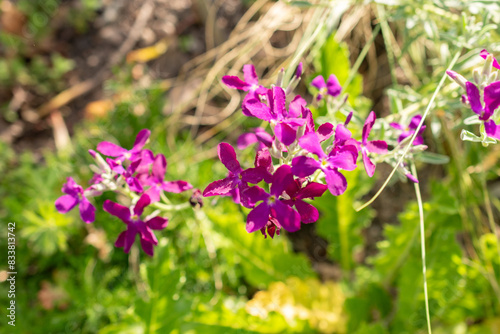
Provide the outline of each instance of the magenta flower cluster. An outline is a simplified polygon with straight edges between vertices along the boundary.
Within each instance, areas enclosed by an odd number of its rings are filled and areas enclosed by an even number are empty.
[[[497,71],[492,72],[492,68],[500,69],[500,65],[496,59],[486,50],[482,50],[478,56],[486,60],[481,72],[477,68],[473,73],[473,82],[469,81],[459,74],[453,71],[447,71],[448,76],[459,84],[465,90],[466,94],[462,96],[462,102],[470,107],[473,112],[477,115],[477,119],[471,123],[481,124],[480,132],[482,137],[472,138],[473,140],[485,143],[490,143],[483,137],[488,137],[496,140],[500,140],[500,123],[498,123],[498,118],[495,112],[500,105],[500,81],[496,81],[497,77]]]
[[[371,112],[364,123],[361,140],[353,139],[351,131],[347,128],[352,116],[351,112],[343,124],[325,123],[316,128],[312,112],[307,106],[307,102],[299,95],[289,99],[292,88],[300,77],[302,68],[301,64],[289,86],[285,88],[280,87],[281,77],[276,86],[266,88],[260,84],[253,65],[243,66],[244,80],[234,76],[224,76],[221,81],[231,88],[247,92],[242,104],[242,111],[245,116],[257,118],[268,123],[272,133],[268,133],[264,128],[256,128],[252,132],[244,134],[238,139],[237,148],[242,149],[257,142],[257,151],[253,168],[243,169],[232,146],[226,142],[218,145],[218,157],[228,171],[227,178],[210,183],[203,192],[203,196],[232,196],[234,201],[251,210],[247,218],[246,229],[249,233],[260,230],[266,237],[268,233],[272,237],[283,228],[290,232],[298,231],[302,223],[313,223],[319,219],[319,211],[307,201],[322,196],[327,189],[335,196],[343,194],[348,187],[343,171],[351,171],[357,168],[357,161],[360,156],[369,177],[374,175],[375,167],[374,156],[387,154],[388,146],[384,140],[370,140],[369,137],[376,120],[375,113]],[[321,76],[316,77],[311,83],[321,91],[317,95],[320,100],[326,95],[333,97],[339,96],[342,89],[336,77],[332,74],[326,82]]]
[[[178,193],[191,189],[191,185],[184,181],[165,181],[167,162],[165,156],[161,154],[154,155],[151,151],[144,148],[150,136],[150,130],[144,129],[138,133],[132,149],[128,150],[110,142],[101,142],[97,147],[97,152],[89,150],[97,165],[91,165],[94,175],[90,182],[90,186],[85,190],[70,177],[61,189],[65,194],[56,200],[55,205],[57,210],[62,213],[66,213],[78,205],[82,220],[86,223],[92,223],[95,219],[95,213],[96,209],[89,199],[100,195],[106,191],[112,191],[126,195],[130,198],[131,204],[126,206],[106,199],[103,205],[103,210],[119,218],[126,224],[126,230],[120,234],[115,242],[115,246],[123,248],[127,254],[130,250],[138,234],[142,248],[148,255],[153,256],[153,246],[157,245],[158,241],[152,230],[163,230],[167,225],[169,219],[153,215],[141,219],[145,208],[160,201],[163,192]],[[100,154],[107,156],[105,160]]]

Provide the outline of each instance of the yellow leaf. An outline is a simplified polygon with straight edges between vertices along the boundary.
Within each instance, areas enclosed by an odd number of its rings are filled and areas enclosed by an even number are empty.
[[[157,43],[155,45],[135,50],[129,52],[126,58],[127,63],[131,63],[135,62],[140,63],[144,63],[157,58],[166,52],[168,48],[168,43],[166,39],[162,39]]]

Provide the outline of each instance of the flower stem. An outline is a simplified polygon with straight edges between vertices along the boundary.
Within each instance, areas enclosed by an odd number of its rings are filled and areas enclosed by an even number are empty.
[[[432,106],[437,95],[442,87],[447,76],[446,71],[442,77],[428,104],[426,109],[419,124],[407,145],[404,150],[403,154],[402,154],[394,168],[381,187],[373,197],[364,204],[356,209],[358,212],[371,204],[382,192],[388,184],[391,179],[394,175],[397,169],[402,163],[419,132]],[[454,65],[460,56],[461,50],[458,50],[448,67],[447,70],[450,70]]]
[[[419,185],[418,183],[414,183],[415,190],[419,211],[421,243],[422,266],[423,276],[424,290],[425,302],[427,325],[428,333],[432,334],[429,306],[427,285],[426,272],[426,263],[425,240],[425,233],[424,218],[423,205]],[[415,165],[413,161],[411,161],[411,171],[414,176],[417,177],[417,171]]]

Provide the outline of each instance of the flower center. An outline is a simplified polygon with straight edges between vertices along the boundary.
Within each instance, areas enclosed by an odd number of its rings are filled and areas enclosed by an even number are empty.
[[[323,166],[327,166],[328,165],[328,161],[326,159],[322,159],[321,164]]]
[[[268,205],[274,204],[276,201],[276,197],[275,195],[271,195],[268,199]]]

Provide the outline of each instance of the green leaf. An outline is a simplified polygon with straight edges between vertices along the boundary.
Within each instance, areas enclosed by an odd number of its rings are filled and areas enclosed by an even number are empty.
[[[225,257],[232,258],[236,257],[236,262],[240,264],[243,269],[245,279],[252,285],[259,288],[267,287],[269,283],[286,279],[287,277],[296,276],[300,278],[315,277],[314,273],[309,262],[303,254],[294,254],[289,242],[284,235],[278,236],[265,238],[259,231],[251,234],[247,233],[245,229],[245,219],[233,203],[223,203],[224,199],[217,206],[206,210],[207,214],[208,224],[215,234],[216,247],[220,250]]]

